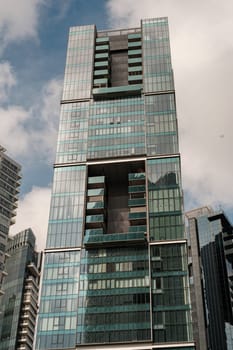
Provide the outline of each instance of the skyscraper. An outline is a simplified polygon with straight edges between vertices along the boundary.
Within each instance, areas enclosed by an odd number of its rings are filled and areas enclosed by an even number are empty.
[[[7,242],[9,230],[10,225],[14,223],[14,217],[16,214],[17,203],[21,176],[20,177],[21,166],[8,156],[6,154],[6,150],[0,145],[0,297],[4,292],[2,288],[3,277],[7,274],[5,267],[5,250]]]
[[[180,167],[174,85],[171,63],[167,18],[142,20],[139,28],[99,31],[92,25],[70,28],[60,122],[46,250],[37,337],[36,349],[65,349],[69,348],[108,349],[195,349],[192,340],[187,262],[187,244],[184,232]]]
[[[190,276],[191,282],[190,286],[191,290],[191,298],[193,314],[194,339],[197,345],[195,349],[200,350],[210,349],[215,350],[231,350],[233,347],[233,250],[233,230],[231,224],[223,212],[215,212],[208,207],[204,207],[190,211],[186,214],[188,218],[190,243]]]
[[[33,346],[35,326],[38,307],[39,277],[41,262],[41,254],[35,253],[35,237],[31,229],[26,229],[8,240],[6,251],[9,257],[6,261],[6,267],[8,274],[3,281],[4,293],[0,301],[0,350],[32,350]]]

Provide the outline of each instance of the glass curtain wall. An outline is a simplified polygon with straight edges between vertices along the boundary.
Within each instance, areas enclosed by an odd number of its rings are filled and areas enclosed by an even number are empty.
[[[174,86],[171,62],[167,18],[142,20],[140,28],[103,31],[98,32],[94,26],[74,27],[70,30],[61,114],[49,224],[36,349],[65,349],[86,346],[103,349],[111,344],[132,344],[132,350],[139,341],[141,345],[165,349],[167,343],[169,349],[194,349],[191,331],[186,242],[183,221],[183,209]]]

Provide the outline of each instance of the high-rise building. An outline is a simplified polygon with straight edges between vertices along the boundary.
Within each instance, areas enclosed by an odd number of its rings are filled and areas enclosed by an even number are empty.
[[[207,349],[216,350],[233,350],[233,229],[231,224],[223,212],[215,212],[210,208],[204,207],[190,211],[186,214],[188,219],[189,227],[190,282],[194,336],[197,350],[203,350]]]
[[[171,63],[167,18],[141,20],[140,28],[98,31],[94,25],[75,27],[70,29],[58,141],[43,277],[37,335],[37,349],[145,349],[193,349],[188,277],[187,246],[184,230],[181,183],[174,84]]]
[[[6,150],[0,145],[0,294],[1,296],[4,292],[2,288],[2,284],[4,277],[7,273],[5,267],[5,250],[7,242],[9,230],[10,225],[14,223],[14,217],[16,214],[17,203],[21,176],[20,177],[21,166],[8,156],[6,154]]]
[[[0,301],[0,350],[33,350],[34,335],[38,305],[39,282],[41,261],[41,254],[35,253],[35,237],[31,229],[26,229],[8,240],[6,251],[9,256],[6,261],[6,267],[8,274],[3,281],[4,293]]]

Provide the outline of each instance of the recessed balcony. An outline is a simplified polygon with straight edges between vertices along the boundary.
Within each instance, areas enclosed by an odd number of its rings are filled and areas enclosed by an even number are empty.
[[[128,192],[130,193],[134,193],[145,192],[146,190],[146,189],[145,185],[140,185],[136,186],[129,186],[128,188]]]
[[[146,198],[132,198],[134,199],[129,199],[128,202],[128,206],[131,207],[138,207],[145,206],[146,204]]]
[[[137,225],[135,226],[140,225],[145,225],[146,223],[146,210],[142,212],[130,212],[129,215],[129,220],[132,226]]]
[[[97,201],[95,202],[88,202],[86,208],[87,214],[99,214],[103,213],[104,207],[104,202],[102,201]]]
[[[140,243],[144,244],[146,240],[146,236],[145,236],[144,232],[134,232],[130,233],[120,233],[108,234],[94,235],[96,234],[90,235],[86,235],[84,238],[84,244],[86,247],[101,246],[108,246],[121,245],[119,246],[128,245],[138,244]]]
[[[102,214],[98,215],[87,215],[86,218],[86,228],[100,228],[104,226],[104,215]]]
[[[94,97],[99,98],[97,97],[101,98],[107,95],[108,96],[114,96],[112,97],[124,95],[125,96],[137,95],[141,93],[142,89],[142,84],[134,84],[132,85],[116,86],[112,87],[102,88],[94,88],[92,91]]]

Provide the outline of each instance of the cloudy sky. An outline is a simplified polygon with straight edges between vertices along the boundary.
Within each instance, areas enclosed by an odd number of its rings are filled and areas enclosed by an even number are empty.
[[[140,18],[168,16],[169,20],[172,56],[176,88],[177,109],[180,133],[180,148],[182,156],[182,171],[186,210],[202,205],[210,205],[216,209],[224,209],[230,218],[233,219],[233,187],[232,183],[233,163],[231,156],[233,152],[232,139],[233,121],[231,107],[233,99],[233,0],[194,0],[108,0],[7,0],[0,3],[0,144],[7,148],[8,154],[22,165],[22,186],[16,223],[11,229],[12,234],[31,226],[37,237],[38,249],[43,249],[45,242],[53,171],[52,167],[55,156],[56,141],[59,118],[59,103],[62,87],[68,31],[70,26],[96,23],[98,29],[117,28],[128,26],[139,26]]]

